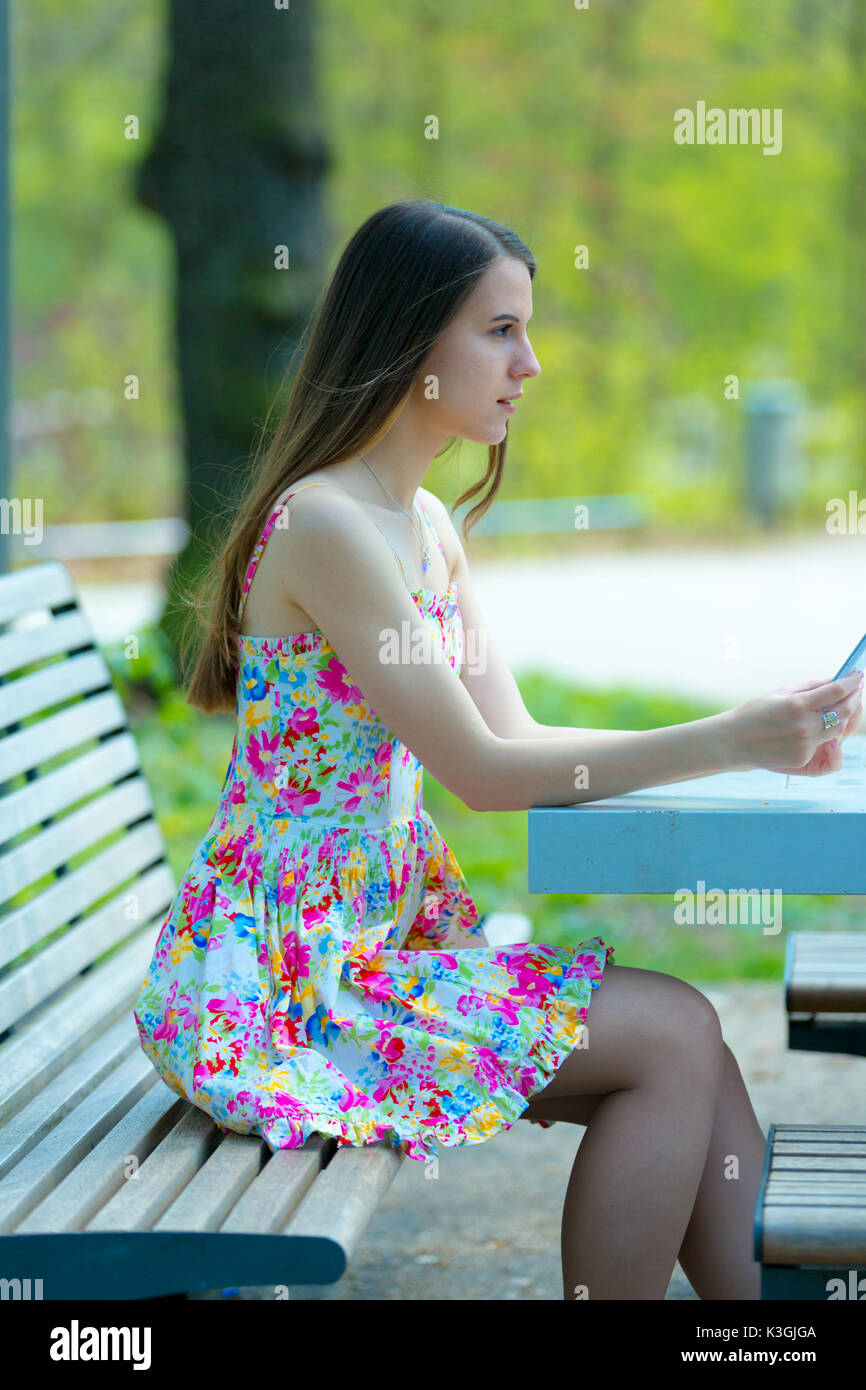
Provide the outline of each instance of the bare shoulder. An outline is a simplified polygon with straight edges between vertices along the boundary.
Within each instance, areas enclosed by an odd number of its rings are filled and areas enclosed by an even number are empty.
[[[462,542],[446,506],[434,493],[420,486],[418,492],[420,499],[427,508],[443,546],[448,563],[449,575],[453,577],[458,570],[466,563]]]
[[[330,480],[310,475],[310,482],[321,483],[316,486],[308,485],[306,479],[291,496],[282,498],[282,516],[274,530],[281,567],[287,579],[294,576],[300,567],[307,569],[311,563],[318,567],[319,558],[329,557],[331,564],[337,564],[341,556],[355,549],[358,537],[370,544],[366,515],[355,499]]]

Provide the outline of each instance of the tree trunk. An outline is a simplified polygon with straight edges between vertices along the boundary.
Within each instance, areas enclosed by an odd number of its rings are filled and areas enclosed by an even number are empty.
[[[176,246],[176,338],[187,475],[189,542],[172,567],[161,625],[175,654],[183,611],[175,601],[190,590],[203,569],[206,541],[238,493],[256,433],[322,282],[331,236],[324,210],[324,174],[332,160],[319,125],[313,58],[314,30],[311,5],[253,7],[248,0],[210,0],[205,10],[184,0],[171,0],[168,67],[162,121],[153,145],[138,171],[136,197],[170,223]],[[288,269],[280,268],[278,257],[283,247]]]

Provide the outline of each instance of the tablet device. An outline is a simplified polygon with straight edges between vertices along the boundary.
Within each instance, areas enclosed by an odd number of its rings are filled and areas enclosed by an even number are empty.
[[[866,634],[846,660],[833,679],[838,679],[855,671],[866,669]]]

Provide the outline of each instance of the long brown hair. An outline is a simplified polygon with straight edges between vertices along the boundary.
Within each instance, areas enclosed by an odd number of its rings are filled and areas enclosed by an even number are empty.
[[[351,237],[328,284],[322,290],[297,348],[304,352],[284,410],[260,465],[250,467],[248,485],[229,522],[228,539],[214,544],[214,554],[196,590],[183,635],[181,665],[184,669],[192,630],[200,642],[189,684],[186,702],[208,713],[234,709],[239,660],[237,611],[249,561],[269,515],[283,491],[310,473],[372,448],[395,420],[430,349],[493,261],[504,254],[522,261],[533,278],[537,262],[514,232],[476,213],[421,198],[394,202],[371,215]],[[505,439],[489,448],[487,472],[457,498],[451,511],[490,484],[488,491],[463,519],[463,537],[491,505],[501,481],[507,447]],[[289,363],[282,387],[293,371]]]

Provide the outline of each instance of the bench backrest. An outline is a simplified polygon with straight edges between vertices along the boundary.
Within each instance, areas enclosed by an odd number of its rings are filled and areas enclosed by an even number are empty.
[[[175,885],[126,713],[65,565],[53,561],[0,577],[0,1124],[18,1111],[70,1059],[124,1015],[129,1015],[148,963],[160,922],[170,906]]]

